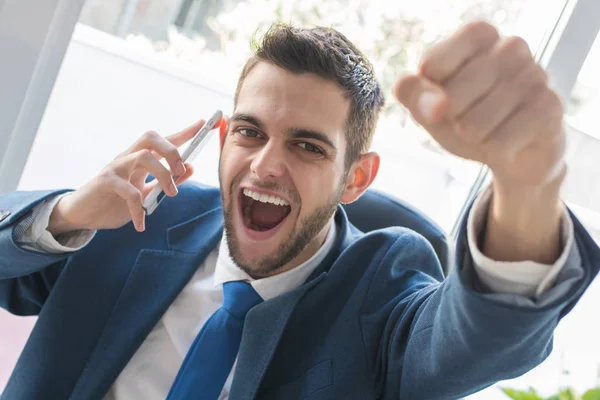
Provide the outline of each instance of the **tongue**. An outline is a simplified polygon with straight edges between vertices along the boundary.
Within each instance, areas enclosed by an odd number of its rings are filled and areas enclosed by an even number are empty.
[[[269,203],[263,203],[259,201],[254,201],[252,205],[252,215],[251,213],[252,222],[258,227],[262,229],[269,229],[274,227],[280,223],[286,216],[289,210],[288,207],[280,206]]]

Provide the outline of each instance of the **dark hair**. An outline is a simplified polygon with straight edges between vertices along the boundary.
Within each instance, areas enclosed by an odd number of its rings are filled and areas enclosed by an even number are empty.
[[[345,127],[348,145],[345,161],[346,169],[363,153],[368,151],[376,126],[377,120],[384,103],[384,97],[380,86],[374,76],[373,67],[367,59],[344,35],[332,28],[318,27],[309,29],[305,28],[296,28],[286,24],[278,23],[271,26],[260,42],[252,41],[253,56],[246,63],[239,78],[234,100],[236,105],[243,81],[255,65],[263,60],[293,73],[312,73],[337,83],[351,100],[351,104]]]

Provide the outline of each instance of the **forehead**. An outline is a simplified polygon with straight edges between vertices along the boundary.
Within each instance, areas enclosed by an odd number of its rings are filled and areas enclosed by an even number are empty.
[[[249,72],[240,89],[236,108],[236,112],[248,114],[258,117],[268,127],[286,129],[290,127],[298,127],[316,130],[336,136],[343,133],[350,106],[350,100],[345,97],[342,88],[333,82],[314,74],[305,73],[301,74],[295,74],[266,62],[260,62]]]

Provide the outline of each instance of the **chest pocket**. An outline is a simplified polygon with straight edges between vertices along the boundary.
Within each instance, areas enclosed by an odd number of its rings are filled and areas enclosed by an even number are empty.
[[[333,373],[331,360],[327,360],[312,367],[299,377],[292,381],[281,386],[268,390],[264,395],[258,396],[258,400],[293,399],[307,399],[312,395],[325,388],[333,384]]]

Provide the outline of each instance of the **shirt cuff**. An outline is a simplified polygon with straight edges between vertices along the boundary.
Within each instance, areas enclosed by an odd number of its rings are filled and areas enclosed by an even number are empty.
[[[493,260],[482,253],[478,245],[478,239],[485,225],[492,193],[491,185],[477,197],[471,209],[467,223],[467,229],[468,243],[474,266],[480,284],[490,292],[515,294],[536,299],[555,284],[557,276],[566,264],[574,239],[574,232],[573,223],[565,207],[561,221],[561,242],[564,246],[560,255],[554,264],[544,264],[532,261],[507,262]]]
[[[33,221],[29,227],[20,227],[19,231],[23,232],[15,238],[18,243],[34,249],[51,253],[64,253],[77,251],[86,246],[93,238],[96,232],[95,230],[80,230],[64,233],[55,237],[47,230],[51,214],[55,206],[61,198],[71,193],[63,193],[37,205],[32,211]]]

